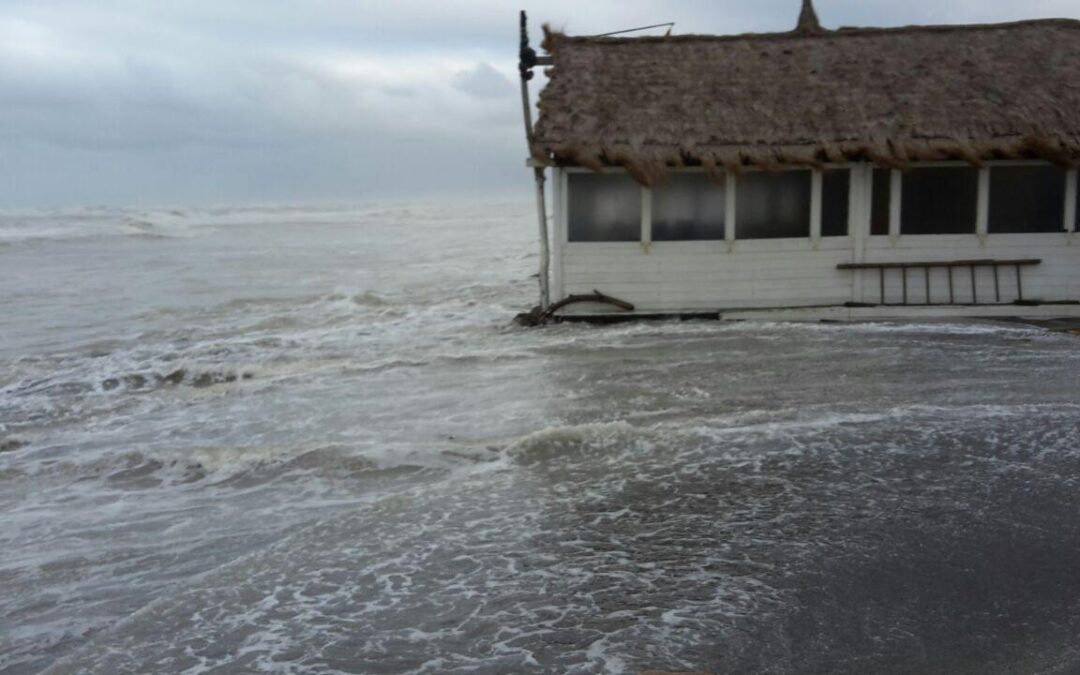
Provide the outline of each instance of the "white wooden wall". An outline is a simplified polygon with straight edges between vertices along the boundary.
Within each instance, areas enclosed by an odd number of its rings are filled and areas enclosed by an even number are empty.
[[[878,270],[837,270],[837,264],[849,262],[902,262],[995,258],[1000,259],[1041,258],[1043,264],[1022,268],[1024,298],[1048,301],[1080,300],[1080,233],[986,234],[986,208],[980,208],[978,234],[899,236],[899,171],[893,178],[890,236],[869,236],[871,173],[869,166],[852,166],[848,237],[818,237],[820,217],[813,215],[810,238],[761,240],[734,240],[733,220],[734,199],[730,199],[725,241],[650,242],[648,217],[643,218],[643,242],[567,242],[567,175],[576,169],[555,170],[552,300],[596,290],[632,303],[638,312],[710,311],[741,308],[803,307],[858,302],[878,303],[881,297]],[[977,269],[976,290],[980,303],[995,302],[993,274],[990,268]],[[924,271],[908,270],[908,301],[916,303],[926,302]],[[968,269],[953,270],[955,299],[959,303],[971,302],[971,281]],[[931,271],[932,302],[948,303],[947,271],[939,268]],[[1012,302],[1017,295],[1014,269],[1002,267],[999,271],[1001,302]],[[887,303],[900,303],[902,288],[899,270],[886,270]],[[581,303],[569,306],[563,312],[588,313],[617,311],[605,305]],[[1076,172],[1070,172],[1069,204],[1067,216],[1075,215]],[[815,186],[815,206],[821,203]],[[650,203],[647,190],[642,203]]]

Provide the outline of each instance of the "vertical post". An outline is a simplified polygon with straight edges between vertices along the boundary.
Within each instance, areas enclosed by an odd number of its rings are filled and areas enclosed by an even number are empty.
[[[971,282],[972,296],[972,304],[977,306],[978,302],[977,297],[976,273],[976,266],[973,264],[969,266]]]
[[[907,268],[906,266],[901,266],[902,280],[902,304],[907,306],[908,302],[908,297]]]
[[[925,294],[926,296],[926,304],[929,305],[931,304],[931,297],[930,274],[931,267],[928,265],[924,267]]]
[[[545,179],[543,166],[534,168],[536,184],[536,193],[539,225],[540,253],[539,283],[540,287],[540,306],[542,311],[546,311],[550,305],[549,276],[549,263],[550,259],[544,183]]]
[[[984,166],[979,169],[978,178],[977,204],[976,221],[976,233],[979,238],[980,245],[985,245],[985,241],[988,231],[989,196],[990,186],[990,169]]]
[[[641,189],[641,240],[642,250],[644,254],[650,253],[650,246],[652,242],[652,189],[643,187]]]
[[[889,216],[889,234],[890,240],[894,246],[900,235],[901,205],[902,175],[900,170],[893,169],[890,174],[890,193]]]
[[[853,246],[852,257],[852,263],[861,263],[865,261],[865,238],[869,230],[869,210],[868,206],[871,188],[868,167],[856,164],[849,172],[849,186],[848,233]],[[859,303],[863,302],[864,298],[863,276],[856,270],[852,275],[853,290],[852,295],[852,301]]]
[[[540,309],[545,312],[550,305],[549,274],[550,255],[544,187],[544,167],[533,160],[536,191],[540,244],[540,267],[539,274],[540,296]],[[526,12],[520,11],[520,22],[519,67],[521,95],[526,138],[530,153],[534,153],[533,143],[534,137],[528,87],[528,81],[533,77],[532,68],[537,64],[536,53],[528,44],[527,23]]]
[[[1064,213],[1064,229],[1069,232],[1077,232],[1077,202],[1078,180],[1078,169],[1069,169],[1066,174],[1066,183]]]
[[[949,298],[949,304],[955,304],[954,284],[953,279],[953,265],[947,265],[948,278]]]
[[[1000,303],[1001,299],[1000,290],[999,276],[998,271],[998,266],[995,262],[992,266],[993,268],[994,280],[995,296],[996,302]]]
[[[817,250],[821,239],[822,217],[823,187],[823,171],[816,169],[812,169],[811,197],[811,202],[810,209],[811,213],[810,226],[810,236],[812,247]]]
[[[563,251],[568,239],[566,227],[567,187],[567,172],[563,169],[555,167],[551,170],[552,198],[552,213],[550,219],[552,226],[550,235],[551,249],[551,265],[549,295],[557,300],[563,298],[562,284]]]
[[[885,305],[885,267],[879,267],[879,276],[880,298],[880,304]]]
[[[732,252],[736,240],[735,236],[737,187],[736,182],[736,177],[733,171],[727,170],[725,180],[725,238],[728,248],[728,252]]]

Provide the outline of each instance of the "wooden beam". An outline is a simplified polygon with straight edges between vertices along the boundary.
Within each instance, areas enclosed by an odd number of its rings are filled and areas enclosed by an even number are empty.
[[[953,267],[972,267],[1002,265],[1013,265],[1020,266],[1041,264],[1041,259],[974,259],[968,260],[923,261],[917,262],[866,263],[841,263],[837,265],[837,269],[875,269],[908,268]]]

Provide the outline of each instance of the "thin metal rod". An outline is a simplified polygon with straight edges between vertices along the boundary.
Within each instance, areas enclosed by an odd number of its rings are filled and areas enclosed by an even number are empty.
[[[976,267],[971,265],[970,270],[971,281],[972,295],[972,304],[978,305],[977,295],[976,280]]]
[[[930,267],[924,268],[926,303],[927,305],[931,304],[930,279]]]
[[[666,22],[668,23],[663,23],[616,31],[592,36],[595,37],[605,37],[655,28],[664,27],[669,27],[673,28],[676,22]]]
[[[901,268],[902,276],[902,287],[903,291],[902,296],[902,305],[908,305],[908,291],[907,276],[906,272],[907,270],[906,266]]]
[[[1023,294],[1021,278],[1021,268],[1019,264],[1015,265],[1017,285],[1018,300],[1023,300]]]
[[[998,265],[994,264],[993,266],[994,280],[995,294],[996,302],[1000,303],[1001,299],[1000,290],[999,276],[998,271]]]
[[[955,304],[954,288],[953,275],[953,269],[951,266],[947,268],[948,272],[949,299],[949,304]]]
[[[885,305],[885,275],[884,268],[879,268],[880,292],[880,304]]]

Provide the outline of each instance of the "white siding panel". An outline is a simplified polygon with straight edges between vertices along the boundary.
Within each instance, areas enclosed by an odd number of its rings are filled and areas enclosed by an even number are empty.
[[[881,294],[877,270],[836,270],[836,265],[855,259],[853,238],[822,239],[820,250],[813,250],[808,240],[739,241],[730,253],[725,242],[676,242],[652,243],[647,252],[637,243],[594,243],[566,244],[562,252],[563,294],[589,293],[594,289],[631,302],[640,311],[666,311],[841,304],[860,294],[864,302],[877,303]],[[912,262],[994,258],[999,259],[1042,258],[1042,265],[1022,268],[1024,298],[1050,300],[1080,300],[1080,240],[1071,241],[1068,234],[1053,233],[1030,235],[989,235],[982,244],[976,235],[914,236],[900,237],[893,246],[886,236],[866,239],[866,262]],[[992,268],[979,268],[976,272],[976,291],[980,302],[996,302]],[[911,268],[908,272],[908,303],[926,303],[925,271]],[[963,303],[972,302],[970,270],[956,267],[953,271],[955,301]],[[945,303],[949,301],[946,269],[939,268],[930,270],[932,303]],[[1017,296],[1014,268],[1000,267],[999,284],[1002,302],[1012,302]],[[900,270],[886,270],[887,303],[899,303],[903,299]],[[567,310],[597,312],[596,306],[579,305]]]
[[[1038,299],[1047,301],[1080,300],[1080,242],[1070,242],[1070,235],[1062,233],[1018,234],[988,235],[982,245],[976,235],[907,236],[899,238],[896,246],[890,246],[887,238],[870,238],[866,248],[866,260],[873,262],[941,261],[971,259],[1042,259],[1042,264],[1021,268],[1024,299]],[[996,301],[992,268],[979,268],[976,272],[976,292],[980,303]],[[955,268],[953,272],[955,302],[967,303],[972,301],[971,278],[969,269]],[[1001,302],[1011,302],[1018,297],[1015,271],[1014,267],[999,267],[999,282]],[[879,277],[876,270],[854,271],[859,277],[866,302],[878,302],[880,295]],[[932,294],[935,302],[949,302],[947,270],[936,269],[931,272]],[[921,270],[909,270],[909,303],[913,297],[918,301],[925,299],[925,281]],[[901,287],[898,270],[888,270],[886,302],[901,302]]]

